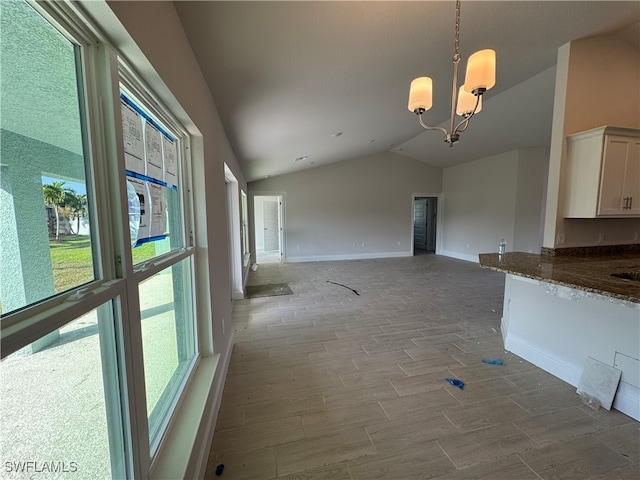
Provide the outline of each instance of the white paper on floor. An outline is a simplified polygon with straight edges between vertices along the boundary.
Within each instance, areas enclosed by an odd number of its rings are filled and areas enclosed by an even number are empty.
[[[578,393],[586,404],[597,410],[601,406],[607,410],[610,410],[618,387],[622,372],[617,369],[592,358],[587,357],[582,375],[577,390]]]

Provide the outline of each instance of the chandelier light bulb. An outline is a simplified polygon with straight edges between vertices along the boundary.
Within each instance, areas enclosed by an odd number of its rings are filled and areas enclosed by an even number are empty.
[[[421,112],[419,113],[429,110],[432,106],[432,79],[429,77],[418,77],[411,82],[408,107],[409,110],[416,113]]]
[[[457,105],[456,114],[460,116],[468,116],[473,113],[478,114],[482,109],[482,95],[479,98],[465,90],[465,86],[463,84],[459,89]]]
[[[476,52],[470,56],[467,63],[465,82],[465,91],[471,93],[480,95],[494,86],[496,82],[496,54],[495,50],[490,49],[487,49]]]

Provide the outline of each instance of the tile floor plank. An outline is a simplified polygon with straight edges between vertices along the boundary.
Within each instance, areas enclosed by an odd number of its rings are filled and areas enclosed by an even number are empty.
[[[355,429],[338,431],[328,435],[299,440],[280,445],[276,448],[277,472],[279,476],[288,475],[314,468],[330,467],[334,464],[367,456],[374,455],[376,451],[363,427]]]
[[[543,478],[548,479],[578,479],[595,477],[606,474],[608,471],[630,466],[631,462],[626,458],[608,447],[603,443],[591,436],[584,436],[570,441],[551,445],[521,454],[520,458],[531,468]]]

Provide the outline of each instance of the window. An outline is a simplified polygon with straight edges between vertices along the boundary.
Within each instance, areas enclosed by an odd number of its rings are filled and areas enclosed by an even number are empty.
[[[188,146],[189,138],[183,128],[121,60],[118,69],[111,60],[117,55],[63,4],[20,0],[2,0],[0,50],[2,61],[0,136],[0,296],[2,422],[0,427],[2,470],[10,479],[47,473],[57,476],[78,472],[78,478],[145,478],[197,361],[194,274],[194,250],[191,238],[191,209]],[[114,99],[106,78],[121,86],[121,95]],[[123,120],[114,126],[112,118]]]
[[[178,186],[180,182],[179,167],[179,139],[153,115],[141,106],[142,102],[121,86],[121,108],[130,226],[129,230],[133,251],[133,263],[137,264],[149,259],[184,247],[182,201]]]
[[[164,424],[189,371],[194,354],[194,330],[193,326],[191,270],[188,258],[150,277],[139,285],[142,326],[142,335],[147,407],[150,435],[153,444],[158,441]]]
[[[81,121],[82,107],[80,100],[82,91],[77,74],[81,52],[79,46],[70,41],[23,1],[10,0],[2,4],[1,35],[2,80],[0,90],[2,113],[0,117],[0,205],[0,302],[3,315],[94,280],[99,272],[94,266],[93,244],[88,213],[91,206],[86,194],[88,181]]]
[[[23,0],[7,0],[2,3],[0,50],[3,67],[0,94],[2,113],[0,120],[0,244],[0,290],[2,342],[0,370],[2,395],[2,472],[10,478],[23,478],[49,472],[53,477],[77,472],[82,477],[131,477],[131,438],[125,434],[128,417],[122,400],[126,392],[126,378],[122,348],[122,282],[114,278],[104,279],[104,267],[114,259],[106,257],[104,248],[114,244],[105,228],[101,237],[94,231],[94,218],[100,214],[106,225],[115,220],[98,213],[92,175],[94,162],[87,138],[92,134],[87,119],[91,115],[84,100],[89,93],[83,74],[92,45],[83,32],[54,25]]]
[[[129,219],[129,233],[138,292],[150,447],[152,454],[157,449],[178,397],[193,366],[196,357],[192,275],[193,252],[185,249],[185,230],[188,222],[183,194],[183,173],[180,150],[182,137],[167,126],[170,120],[160,121],[161,112],[152,113],[149,105],[158,103],[140,99],[146,94],[138,88],[138,96],[131,92],[136,87],[122,84],[120,97]],[[125,81],[134,86],[126,71],[121,71]]]
[[[3,478],[32,478],[36,474],[48,474],[50,478],[76,473],[78,478],[124,478],[126,470],[119,404],[107,401],[119,397],[117,377],[105,373],[117,371],[113,338],[114,324],[114,302],[110,301],[59,328],[59,340],[44,349],[35,342],[5,358],[0,364],[2,411],[0,434],[2,439]],[[112,434],[111,445],[109,439],[109,428]],[[103,371],[103,364],[110,363]]]

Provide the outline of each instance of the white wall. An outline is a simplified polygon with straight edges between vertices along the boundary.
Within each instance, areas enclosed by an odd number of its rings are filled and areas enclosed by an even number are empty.
[[[515,204],[517,181],[517,152],[514,151],[463,164],[445,168],[443,174],[444,210],[443,251],[446,255],[473,261],[477,261],[477,253],[495,252],[502,237],[506,240],[508,250],[513,250]]]
[[[546,191],[549,160],[549,147],[539,147],[537,148],[522,149],[518,151],[518,163],[513,250],[522,252],[539,253],[543,242],[544,214],[546,200]]]
[[[565,139],[567,135],[605,125],[640,129],[640,51],[615,36],[601,36],[571,42],[559,49],[554,108],[553,130],[551,146],[546,221],[544,233],[544,247],[555,248],[598,245],[600,231],[606,234],[605,245],[640,243],[634,240],[634,232],[638,231],[639,219],[564,219],[562,209],[564,194],[564,176],[563,165],[565,161],[566,149]],[[560,237],[564,237],[564,243],[559,242]]]
[[[539,253],[541,245],[542,206],[548,161],[548,148],[533,148],[514,151],[447,168],[443,172],[443,192],[444,196],[442,254],[471,261],[477,261],[479,253],[496,252],[499,241],[504,238],[507,243],[507,251],[528,251]]]
[[[402,256],[412,255],[412,193],[439,195],[441,191],[441,169],[388,152],[349,160],[303,171],[249,183],[249,191],[253,194],[284,193],[284,226],[285,262],[324,260]]]

